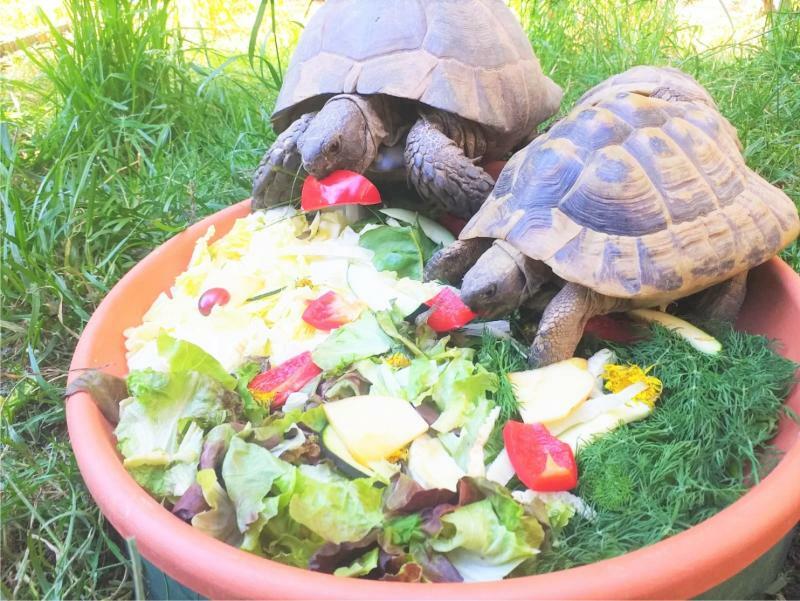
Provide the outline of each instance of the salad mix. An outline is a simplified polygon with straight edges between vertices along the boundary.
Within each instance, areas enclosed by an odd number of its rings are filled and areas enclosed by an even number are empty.
[[[277,208],[238,219],[229,233],[212,243],[213,227],[198,241],[187,270],[153,304],[140,325],[125,331],[128,363],[127,398],[120,403],[116,434],[126,470],[147,490],[193,526],[225,542],[284,563],[340,575],[411,581],[474,581],[499,579],[530,568],[541,550],[576,513],[591,519],[593,509],[569,492],[579,479],[574,451],[600,433],[649,414],[660,391],[658,380],[639,369],[614,365],[614,354],[605,349],[588,360],[578,358],[536,370],[503,371],[481,358],[487,343],[523,357],[506,328],[467,324],[476,318],[450,287],[421,280],[425,259],[453,237],[437,223],[407,211],[387,209],[361,221],[348,209],[336,208],[309,214],[290,208]]]
[[[538,369],[527,369],[525,348],[513,337],[510,322],[482,322],[449,286],[421,281],[425,260],[454,237],[438,223],[407,210],[383,208],[366,217],[357,206],[380,202],[375,186],[356,174],[341,174],[321,182],[307,178],[300,211],[286,207],[251,213],[215,242],[213,227],[197,242],[187,270],[154,302],[139,325],[125,331],[129,375],[124,381],[95,370],[86,371],[70,388],[88,390],[114,429],[125,467],[138,482],[180,518],[221,541],[283,563],[342,576],[413,582],[482,581],[553,570],[607,558],[651,543],[709,517],[744,492],[752,475],[761,473],[760,452],[775,431],[782,400],[794,380],[796,365],[774,353],[765,339],[726,330],[720,340],[671,315],[655,311],[633,311],[631,318],[656,324],[649,331],[626,329],[607,317],[588,325],[583,355]],[[670,400],[646,421],[663,392]],[[619,341],[605,349],[598,338]]]

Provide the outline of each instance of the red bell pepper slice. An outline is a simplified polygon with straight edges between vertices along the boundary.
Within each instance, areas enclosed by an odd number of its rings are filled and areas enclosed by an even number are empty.
[[[427,319],[427,324],[435,331],[439,333],[449,331],[463,326],[476,317],[476,315],[460,298],[451,288],[445,287],[433,298],[425,303],[432,309]]]
[[[461,218],[455,216],[449,213],[443,213],[438,217],[438,222],[448,230],[453,236],[458,237],[468,222]]]
[[[591,318],[587,323],[584,329],[584,334],[591,334],[601,339],[624,344],[630,344],[643,339],[643,336],[637,334],[637,330],[629,320],[621,319],[616,318],[610,315],[600,315]]]
[[[301,193],[301,207],[305,212],[334,206],[353,205],[371,205],[381,203],[381,197],[375,185],[362,175],[355,172],[344,170],[338,170],[319,180],[312,176],[307,176],[304,182]]]
[[[542,423],[527,424],[509,420],[503,428],[503,436],[508,457],[520,481],[534,491],[567,491],[577,486],[578,473],[574,455],[570,446],[552,436]]]
[[[213,308],[213,307],[218,305],[222,306],[228,303],[230,299],[230,293],[224,288],[219,287],[206,290],[200,297],[198,300],[198,309],[201,314],[205,316],[209,316]]]
[[[313,363],[311,353],[306,351],[254,377],[248,384],[248,388],[256,399],[264,402],[268,402],[272,408],[278,408],[284,404],[289,394],[299,391],[310,381],[323,372],[317,365]]]
[[[354,320],[361,313],[361,307],[348,303],[333,291],[329,291],[309,303],[302,315],[302,319],[314,328],[325,331],[330,331]]]

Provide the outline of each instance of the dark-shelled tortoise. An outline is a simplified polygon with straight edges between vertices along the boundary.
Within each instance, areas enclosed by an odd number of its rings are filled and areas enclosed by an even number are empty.
[[[491,196],[463,230],[458,241],[430,260],[425,276],[457,282],[463,275],[462,297],[476,312],[489,316],[508,313],[535,293],[554,273],[565,285],[547,305],[530,352],[531,364],[543,365],[572,356],[588,319],[595,315],[665,304],[705,290],[697,298],[706,318],[734,320],[745,295],[747,271],[769,259],[798,236],[800,225],[797,209],[789,197],[746,166],[735,130],[721,114],[708,94],[694,79],[674,69],[642,66],[609,79],[584,95],[572,112],[512,158],[501,173]]]
[[[334,170],[345,169],[376,176],[390,172],[405,174],[423,198],[461,216],[470,217],[490,193],[494,180],[476,163],[500,158],[531,140],[539,124],[557,112],[563,91],[544,74],[525,34],[512,12],[501,0],[328,0],[310,19],[294,53],[272,116],[273,127],[280,134],[264,157],[254,176],[253,205],[257,209],[295,197],[300,168],[320,179]]]

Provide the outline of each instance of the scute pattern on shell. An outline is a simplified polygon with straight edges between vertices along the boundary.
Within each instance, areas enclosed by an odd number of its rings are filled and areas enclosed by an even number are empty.
[[[279,133],[300,113],[327,96],[340,93],[383,94],[420,102],[482,124],[495,132],[507,151],[527,141],[537,125],[557,112],[562,95],[561,89],[544,74],[519,23],[501,0],[328,0],[309,21],[293,55],[273,115],[273,125]]]
[[[543,260],[561,277],[611,296],[660,302],[681,297],[720,282],[764,262],[797,237],[800,227],[797,210],[788,196],[745,166],[735,129],[717,112],[713,102],[654,99],[639,92],[621,91],[618,86],[601,84],[607,94],[589,93],[590,103],[581,105],[513,158],[501,174],[491,196],[462,232],[462,239],[481,236],[505,239],[532,258]]]

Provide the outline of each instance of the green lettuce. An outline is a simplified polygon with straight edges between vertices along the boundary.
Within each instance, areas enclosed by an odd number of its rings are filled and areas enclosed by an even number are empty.
[[[244,415],[247,420],[254,424],[260,424],[269,413],[269,408],[256,401],[248,387],[249,382],[261,372],[261,364],[256,361],[250,361],[245,363],[238,368],[235,373],[236,383],[236,390],[242,402],[242,410]]]
[[[312,357],[315,364],[326,371],[338,371],[359,360],[386,353],[392,348],[392,339],[383,331],[373,313],[365,311],[358,319],[335,330],[312,352]]]
[[[437,249],[437,245],[424,234],[417,223],[413,226],[396,227],[388,226],[380,226],[361,233],[359,240],[359,245],[373,251],[372,264],[380,271],[394,271],[399,278],[406,277],[421,280],[423,275],[424,264]]]
[[[375,487],[372,479],[362,478],[349,480],[338,475],[323,466],[309,466],[304,465],[297,470],[297,484],[289,505],[291,517],[327,541],[337,543],[360,540],[371,530],[383,522],[382,502],[382,490]]]
[[[483,500],[463,506],[441,518],[442,530],[430,542],[433,549],[446,555],[466,581],[500,580],[524,561],[536,555],[544,538],[544,530],[534,517],[526,515],[522,507],[506,494],[493,494]]]
[[[279,513],[280,506],[279,497],[282,492],[290,494],[294,486],[295,467],[281,460],[261,446],[243,441],[241,438],[235,437],[230,441],[229,447],[222,465],[222,476],[229,496],[235,507],[238,529],[245,534],[251,525],[261,519],[264,523]]]
[[[210,509],[195,515],[192,519],[192,525],[196,528],[217,539],[232,545],[239,546],[243,537],[237,526],[236,508],[226,492],[219,483],[214,469],[204,469],[197,472],[196,482],[200,485],[203,496]]]
[[[286,432],[294,425],[298,423],[302,424],[316,432],[321,432],[327,423],[327,419],[322,406],[318,406],[311,409],[304,411],[297,409],[288,412],[284,414],[273,414],[260,426],[253,430],[254,438],[258,441],[268,440],[273,437],[282,435]]]
[[[361,556],[355,559],[350,565],[338,568],[333,572],[335,576],[344,577],[355,577],[367,575],[378,567],[379,549],[375,547]]]
[[[212,378],[229,390],[233,390],[236,386],[237,381],[235,377],[227,372],[220,362],[200,347],[190,342],[174,338],[162,332],[157,339],[157,348],[160,356],[166,361],[170,372],[187,372],[192,371],[201,373]]]
[[[131,372],[126,380],[131,397],[120,404],[120,420],[115,430],[119,449],[124,458],[124,465],[138,482],[158,498],[179,497],[194,482],[197,466],[203,443],[203,429],[215,426],[227,421],[228,413],[219,403],[225,391],[217,381],[199,372],[186,372],[164,373],[149,369]]]
[[[453,358],[441,373],[436,383],[432,389],[432,398],[442,412],[439,417],[430,427],[440,432],[448,432],[467,423],[469,416],[476,408],[479,402],[486,397],[487,392],[493,392],[497,389],[498,381],[496,374],[488,372],[483,366],[474,364],[471,360],[471,355],[465,352],[460,357]]]

